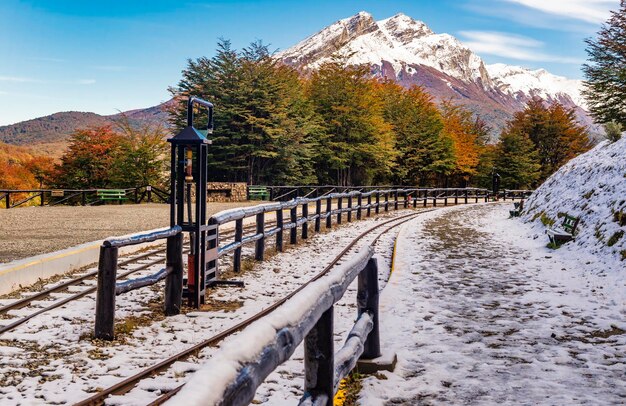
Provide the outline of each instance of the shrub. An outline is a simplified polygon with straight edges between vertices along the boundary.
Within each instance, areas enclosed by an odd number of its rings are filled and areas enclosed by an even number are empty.
[[[607,243],[608,246],[610,247],[616,244],[621,238],[624,234],[624,232],[623,230],[619,230],[610,237]]]
[[[623,129],[621,124],[613,120],[613,121],[604,124],[605,135],[606,139],[613,143],[621,139],[621,134],[622,136]]]

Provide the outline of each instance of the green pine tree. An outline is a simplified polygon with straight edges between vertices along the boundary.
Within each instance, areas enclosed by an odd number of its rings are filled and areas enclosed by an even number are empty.
[[[495,149],[495,156],[494,163],[496,172],[501,176],[501,188],[513,189],[517,189],[534,187],[537,180],[539,179],[541,166],[539,162],[539,158],[532,141],[525,135],[514,130],[510,130],[502,133],[498,144]]]
[[[586,98],[589,110],[597,123],[605,123],[615,121],[626,128],[626,0],[621,0],[619,10],[611,12],[611,16],[598,33],[597,39],[587,39],[587,51],[590,63],[583,65],[583,71],[586,79],[584,83],[585,88],[583,94]]]

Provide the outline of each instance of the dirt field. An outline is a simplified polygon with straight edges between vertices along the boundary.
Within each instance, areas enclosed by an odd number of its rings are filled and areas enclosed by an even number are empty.
[[[62,249],[112,236],[121,235],[169,226],[169,205],[161,204],[142,204],[140,205],[111,205],[90,207],[72,206],[40,207],[30,207],[0,210],[0,263],[3,263]],[[236,203],[208,203],[208,215],[225,209],[247,205],[259,204],[261,202],[240,202]]]

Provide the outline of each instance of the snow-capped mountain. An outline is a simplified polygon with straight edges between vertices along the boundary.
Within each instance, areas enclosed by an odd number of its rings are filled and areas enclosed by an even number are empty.
[[[581,82],[554,75],[542,69],[534,71],[519,67],[500,64],[486,65],[482,59],[456,38],[448,34],[436,34],[423,22],[400,13],[384,20],[376,21],[369,13],[361,12],[353,16],[336,22],[292,47],[277,54],[277,58],[304,71],[313,70],[337,54],[345,57],[348,64],[365,64],[369,66],[373,75],[394,79],[406,87],[415,84],[425,87],[437,100],[454,99],[478,113],[496,129],[501,127],[514,112],[522,109],[527,101],[534,97],[539,96],[549,101],[556,100],[568,107],[576,108],[579,119],[589,126],[592,122],[584,110],[585,104],[581,94]]]
[[[532,70],[517,66],[513,66],[497,63],[498,64],[486,65],[487,70],[491,78],[497,85],[499,89],[514,96],[519,96],[523,98],[530,96],[536,96],[546,99],[556,99],[562,101],[563,96],[568,96],[575,104],[583,108],[586,108],[586,103],[581,93],[582,87],[582,81],[570,79],[561,76],[553,75],[544,69]]]

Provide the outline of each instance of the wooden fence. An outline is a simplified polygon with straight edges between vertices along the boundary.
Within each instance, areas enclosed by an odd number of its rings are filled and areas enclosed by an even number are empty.
[[[40,206],[54,206],[62,204],[88,206],[103,203],[103,201],[98,195],[98,191],[115,190],[123,190],[126,200],[136,204],[144,202],[169,202],[169,193],[151,185],[147,185],[139,187],[122,189],[41,189],[19,190],[0,190],[0,204],[8,209],[18,207],[30,202]]]
[[[317,233],[321,231],[323,223],[326,230],[332,227],[334,218],[336,224],[341,224],[345,216],[345,221],[359,220],[364,216],[369,217],[373,214],[410,207],[445,206],[452,204],[460,204],[477,203],[481,201],[487,202],[491,195],[488,189],[465,188],[467,189],[404,189],[360,191],[327,194],[323,196],[312,198],[302,197],[290,200],[228,210],[218,213],[208,220],[211,225],[223,226],[229,223],[234,223],[234,240],[225,244],[219,237],[219,228],[217,240],[218,248],[214,257],[208,259],[212,266],[207,270],[206,281],[210,281],[218,277],[218,259],[227,254],[233,253],[233,270],[238,273],[241,268],[242,246],[254,243],[255,247],[254,259],[260,261],[264,259],[266,248],[266,240],[275,235],[275,249],[281,253],[284,248],[285,232],[289,232],[289,244],[296,244],[299,236],[307,240],[310,226]],[[246,218],[253,218],[256,225],[253,233],[245,235],[243,225]],[[269,223],[266,218],[266,213],[275,213],[275,223]]]
[[[127,292],[157,283],[162,279],[166,279],[165,288],[165,314],[169,316],[179,314],[182,302],[183,276],[183,236],[181,227],[177,226],[171,228],[146,234],[141,234],[122,239],[112,239],[104,241],[100,249],[98,273],[95,326],[95,338],[109,340],[114,340],[115,304],[116,296]],[[151,275],[117,283],[118,249],[122,247],[156,241],[167,238],[166,255],[166,267]]]
[[[291,356],[300,343],[304,342],[305,393],[299,404],[314,405],[330,405],[340,382],[355,366],[359,359],[372,359],[381,355],[380,347],[378,306],[379,298],[377,261],[372,258],[373,248],[367,247],[356,254],[345,263],[336,267],[325,277],[311,283],[276,310],[248,327],[232,340],[223,344],[221,350],[208,361],[170,402],[175,405],[217,404],[230,405],[248,405],[253,399],[256,391],[268,375]],[[342,298],[350,285],[358,276],[357,304],[357,319],[342,348],[334,352],[334,304]],[[220,379],[210,379],[216,373],[220,373]]]

